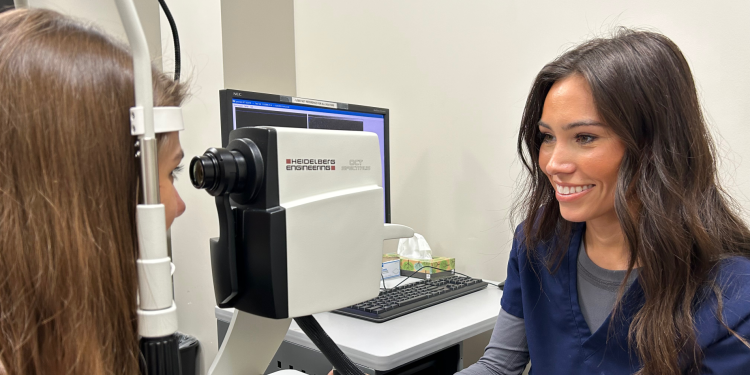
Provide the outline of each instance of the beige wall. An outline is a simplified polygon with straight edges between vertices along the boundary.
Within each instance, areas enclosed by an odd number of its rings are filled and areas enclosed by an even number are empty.
[[[569,1],[396,1],[296,0],[295,5],[296,64],[298,96],[386,107],[391,110],[391,187],[393,222],[409,225],[424,235],[437,255],[456,256],[458,270],[477,276],[497,280],[504,280],[511,235],[508,209],[513,205],[514,186],[520,169],[515,153],[517,131],[525,99],[535,75],[544,64],[578,42],[614,29],[618,24],[662,31],[680,46],[690,62],[710,122],[725,157],[722,171],[729,187],[748,210],[750,190],[750,131],[747,126],[750,78],[750,2],[724,1]]]
[[[613,30],[618,24],[662,31],[680,46],[691,64],[707,115],[724,156],[722,170],[727,186],[747,211],[750,207],[750,131],[746,124],[750,99],[750,2],[727,0],[718,1],[636,0],[601,1],[589,0],[549,1],[503,0],[444,1],[434,0],[352,2],[344,0],[296,0],[295,5],[295,35],[298,96],[385,107],[390,109],[392,221],[410,226],[424,235],[437,255],[456,256],[458,270],[474,276],[497,280],[505,279],[512,224],[508,219],[520,168],[515,153],[515,142],[523,105],[535,75],[544,64],[584,39]]]
[[[224,80],[226,88],[286,95],[296,95],[293,1],[271,1],[223,0],[222,5],[222,23],[224,50]]]
[[[114,0],[28,0],[29,7],[51,9],[77,18],[85,22],[94,24],[122,41],[128,41],[118,14]],[[159,17],[160,10],[158,2],[154,0],[134,0],[147,40],[152,58],[157,65],[161,66],[161,47]]]

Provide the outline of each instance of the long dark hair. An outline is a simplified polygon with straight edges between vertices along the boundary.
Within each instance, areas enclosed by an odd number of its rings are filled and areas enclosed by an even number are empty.
[[[0,13],[0,374],[18,375],[69,374],[139,374],[136,302],[137,286],[136,258],[138,250],[135,223],[138,172],[133,138],[130,133],[129,108],[134,105],[132,58],[128,50],[105,35],[50,10],[24,9]],[[163,106],[179,106],[184,96],[184,88],[162,74],[154,72],[154,103]]]
[[[615,197],[615,209],[631,255],[627,275],[639,264],[638,281],[644,292],[645,302],[629,327],[630,347],[636,349],[643,366],[639,374],[656,375],[695,371],[699,368],[701,353],[697,346],[693,320],[696,306],[710,290],[717,298],[721,309],[721,292],[715,283],[715,267],[723,259],[734,255],[750,256],[750,231],[738,215],[738,207],[721,188],[718,181],[714,144],[706,126],[689,66],[681,51],[670,39],[658,33],[621,29],[613,37],[591,40],[565,53],[544,67],[536,78],[526,103],[517,145],[519,155],[528,173],[526,193],[515,208],[515,214],[524,220],[525,243],[528,256],[544,263],[550,272],[556,271],[565,255],[573,224],[562,218],[553,188],[538,163],[541,139],[538,127],[546,95],[555,81],[579,73],[590,86],[598,112],[606,125],[621,139],[626,149],[619,171]],[[539,254],[536,250],[540,243],[556,238],[560,239],[549,253]],[[625,286],[620,289],[615,311],[620,304]]]

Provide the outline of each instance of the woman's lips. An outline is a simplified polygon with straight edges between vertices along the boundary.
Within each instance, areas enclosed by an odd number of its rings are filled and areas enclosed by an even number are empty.
[[[590,184],[588,185],[571,185],[563,186],[555,183],[556,197],[559,202],[569,202],[579,198],[586,194],[597,185]]]

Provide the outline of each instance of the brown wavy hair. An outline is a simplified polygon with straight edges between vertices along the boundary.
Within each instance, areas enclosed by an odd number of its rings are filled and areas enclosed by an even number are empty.
[[[737,205],[722,189],[718,181],[715,146],[707,129],[690,68],[680,49],[667,37],[658,33],[621,29],[612,37],[591,40],[563,54],[544,67],[537,76],[527,99],[517,144],[518,152],[528,174],[527,189],[513,212],[525,221],[527,256],[543,261],[550,272],[555,272],[565,256],[573,225],[561,217],[554,191],[538,163],[541,138],[538,126],[547,94],[554,83],[575,73],[583,76],[590,86],[598,112],[605,123],[624,143],[626,150],[619,169],[615,198],[615,209],[631,255],[627,275],[639,264],[638,280],[645,294],[645,303],[635,316],[629,328],[630,347],[635,348],[643,366],[637,374],[655,375],[699,372],[701,352],[696,342],[693,319],[696,307],[710,290],[720,302],[717,316],[721,317],[721,293],[715,282],[717,264],[723,259],[736,255],[750,257],[750,232],[739,216]],[[540,243],[549,241],[556,236],[561,239],[549,254],[539,254],[536,249]],[[622,285],[614,311],[618,311],[624,290]]]
[[[49,10],[16,10],[0,14],[0,363],[9,375],[87,374],[139,374],[139,357],[136,309],[137,281],[135,262],[137,255],[135,219],[138,177],[134,141],[129,129],[129,108],[134,105],[132,59],[128,49],[96,30]],[[154,72],[154,102],[160,106],[179,106],[183,99],[184,88],[162,74]]]

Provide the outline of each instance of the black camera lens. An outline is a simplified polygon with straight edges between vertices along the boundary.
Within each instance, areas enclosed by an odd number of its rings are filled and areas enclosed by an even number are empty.
[[[195,186],[204,186],[205,183],[204,178],[204,170],[203,165],[200,161],[200,158],[198,158],[197,162],[193,163],[193,182]]]
[[[195,188],[204,189],[212,196],[217,196],[227,194],[232,194],[232,199],[239,204],[246,204],[252,201],[260,189],[263,178],[264,170],[263,156],[255,143],[248,139],[236,139],[231,142],[227,148],[209,148],[203,155],[194,157],[191,161],[189,170],[191,182]]]
[[[195,157],[191,160],[190,169],[189,167],[191,181],[194,187],[201,189],[211,189],[215,184],[217,179],[218,163],[214,155],[207,151],[204,155]]]

